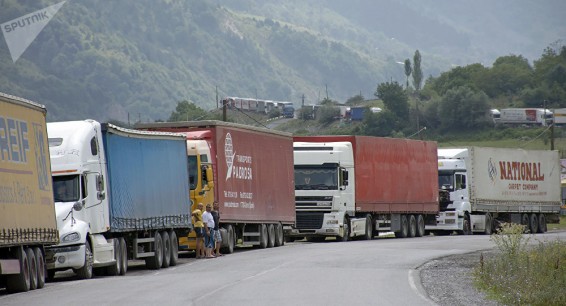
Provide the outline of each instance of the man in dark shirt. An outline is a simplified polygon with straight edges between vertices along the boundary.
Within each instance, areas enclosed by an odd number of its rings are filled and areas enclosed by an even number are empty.
[[[215,248],[216,256],[222,256],[222,254],[220,254],[220,250],[222,239],[221,234],[219,228],[219,218],[220,220],[219,207],[218,202],[215,201],[213,204],[213,209],[211,212],[214,222],[215,225],[213,231],[214,229],[214,234]]]

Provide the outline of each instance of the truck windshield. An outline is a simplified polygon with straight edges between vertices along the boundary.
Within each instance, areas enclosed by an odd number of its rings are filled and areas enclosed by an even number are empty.
[[[454,181],[453,177],[454,173],[452,172],[439,171],[438,180],[438,182],[439,188],[444,189],[451,190],[454,188],[453,183],[454,185]]]
[[[192,190],[196,189],[198,174],[197,160],[197,156],[193,155],[189,155],[191,156],[188,156],[188,169],[189,179],[190,189]]]
[[[79,175],[68,175],[64,176],[53,176],[53,182],[54,198],[55,202],[74,202],[79,201],[80,197],[79,182]]]
[[[317,168],[296,166],[294,171],[295,175],[295,190],[338,190],[338,168],[319,167]]]

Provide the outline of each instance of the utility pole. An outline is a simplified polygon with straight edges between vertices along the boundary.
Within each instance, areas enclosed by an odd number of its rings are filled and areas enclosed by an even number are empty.
[[[227,105],[227,99],[223,99],[225,100],[222,100],[222,121],[226,122],[227,120],[227,108],[226,103]]]
[[[218,86],[216,86],[216,100],[217,110],[219,106],[218,103],[219,102],[218,95]]]
[[[303,119],[305,119],[304,116],[304,103],[305,97],[303,93],[302,95],[302,101],[300,113],[301,115],[301,119],[305,120]]]

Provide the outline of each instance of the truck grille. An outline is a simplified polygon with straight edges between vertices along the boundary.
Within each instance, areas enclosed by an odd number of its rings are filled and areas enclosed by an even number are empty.
[[[316,211],[317,212],[303,211],[296,211],[296,229],[319,229],[322,227],[323,219],[324,212],[320,212]]]
[[[332,196],[305,196],[299,197],[299,196],[295,198],[296,203],[296,211],[313,211],[330,212],[332,207]]]

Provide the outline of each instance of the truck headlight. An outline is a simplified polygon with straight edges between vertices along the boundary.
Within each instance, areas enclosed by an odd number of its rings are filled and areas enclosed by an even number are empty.
[[[77,232],[72,232],[65,235],[61,238],[61,242],[67,242],[65,243],[79,241],[80,239],[80,234]]]
[[[337,220],[327,220],[327,222],[325,223],[330,224],[339,224],[339,221]]]

